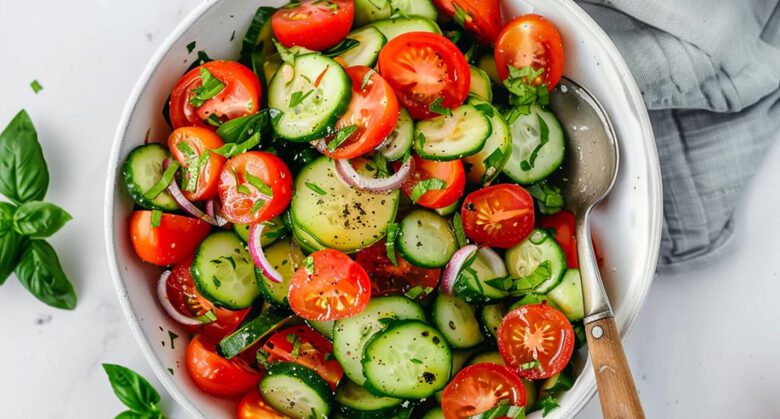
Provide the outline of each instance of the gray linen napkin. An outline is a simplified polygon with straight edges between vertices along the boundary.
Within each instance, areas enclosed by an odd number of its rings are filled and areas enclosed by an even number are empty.
[[[579,4],[605,29],[625,58],[638,84],[650,112],[660,158],[664,192],[664,225],[658,272],[682,272],[705,264],[723,250],[734,232],[733,214],[745,185],[755,172],[772,141],[780,136],[780,0],[578,0]]]

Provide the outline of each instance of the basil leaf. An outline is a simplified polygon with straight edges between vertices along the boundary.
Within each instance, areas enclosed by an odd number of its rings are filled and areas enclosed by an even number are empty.
[[[229,159],[239,154],[241,154],[252,149],[256,147],[260,144],[260,134],[261,133],[257,132],[246,141],[238,144],[234,143],[228,143],[215,150],[211,150],[215,153],[223,156]]]
[[[20,249],[26,239],[13,229],[13,214],[14,208],[12,204],[0,202],[0,285],[2,285],[13,271],[17,264],[20,254]]]
[[[162,413],[148,414],[150,413],[138,413],[131,410],[127,410],[117,415],[114,419],[155,419],[166,418]]]
[[[392,223],[387,225],[386,250],[386,254],[388,258],[394,266],[398,266],[395,243],[397,235],[400,229],[398,223]]]
[[[160,401],[160,396],[147,380],[135,372],[123,366],[111,364],[103,364],[103,367],[108,377],[115,394],[123,404],[135,413],[146,414],[146,417],[165,417],[160,411],[158,405]]]
[[[201,85],[193,89],[194,96],[190,100],[190,104],[196,107],[200,107],[208,100],[220,93],[226,86],[223,82],[214,76],[209,70],[202,66],[201,65],[200,70]]]
[[[13,202],[17,204],[35,200],[41,200],[45,197],[49,182],[49,173],[34,126],[26,111],[22,110],[14,118],[0,135],[0,192]]]
[[[468,244],[467,238],[464,229],[462,222],[462,218],[461,214],[456,212],[453,216],[451,220],[451,224],[457,240],[458,248],[462,248]]]
[[[155,228],[159,227],[161,223],[163,212],[159,210],[153,210],[151,214],[150,221],[151,227]]]
[[[258,113],[230,120],[222,124],[216,131],[225,143],[241,143],[247,141],[256,134],[261,133],[270,127],[271,117],[279,111],[268,109],[264,109]]]
[[[560,211],[564,208],[564,200],[559,187],[547,184],[544,180],[527,188],[530,194],[536,199],[540,212],[545,215],[554,214]]]
[[[41,301],[53,307],[71,310],[75,308],[77,303],[77,298],[72,285],[62,270],[60,263],[55,251],[45,240],[29,240],[24,246],[15,271],[17,277],[25,288]]]
[[[460,6],[457,2],[453,1],[452,4],[455,8],[455,12],[453,16],[453,20],[460,26],[465,28],[466,23],[472,21],[473,17]]]
[[[0,202],[0,236],[13,229],[13,220],[16,209],[15,205],[5,202]]]
[[[313,93],[315,92],[315,89],[311,89],[305,93],[302,91],[297,91],[292,93],[289,106],[290,108],[294,108],[298,106],[307,98]]]
[[[268,185],[260,178],[251,174],[250,172],[245,173],[245,178],[247,182],[258,190],[259,192],[272,198],[273,196],[273,192],[272,188]]]
[[[443,97],[440,97],[435,100],[429,105],[429,111],[441,115],[448,116],[452,116],[452,110],[442,105]]]
[[[17,210],[14,216],[14,229],[20,234],[33,239],[45,238],[49,237],[61,229],[68,221],[72,220],[72,216],[66,211],[54,204],[38,201],[33,201],[21,205]]]
[[[335,136],[328,145],[328,151],[332,153],[353,134],[354,134],[358,127],[357,125],[349,125],[338,130]]]
[[[559,406],[556,397],[552,394],[545,394],[544,396],[535,402],[533,406],[533,410],[542,410],[542,417],[545,417],[551,411]]]
[[[443,180],[436,178],[429,178],[421,181],[414,186],[412,193],[410,198],[414,204],[426,193],[433,190],[440,190],[445,188],[447,184]]]

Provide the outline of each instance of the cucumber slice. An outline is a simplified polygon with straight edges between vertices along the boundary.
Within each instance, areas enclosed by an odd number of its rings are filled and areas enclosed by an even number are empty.
[[[422,308],[417,302],[402,296],[373,297],[364,311],[359,314],[349,318],[336,321],[333,331],[334,356],[338,360],[347,376],[358,385],[364,385],[366,381],[365,375],[361,361],[364,350],[366,344],[374,334],[383,329],[386,325],[383,319],[394,319],[405,320],[409,319],[424,320],[425,314]]]
[[[541,181],[559,168],[563,161],[566,147],[564,133],[558,120],[553,113],[533,104],[529,115],[520,115],[510,126],[512,141],[512,155],[503,170],[505,174],[518,183],[528,185]],[[545,131],[544,126],[548,135],[544,135]]]
[[[155,209],[165,211],[177,211],[180,207],[166,189],[150,200],[143,196],[161,180],[163,172],[163,161],[172,157],[166,148],[159,144],[153,143],[140,146],[131,151],[123,166],[123,175],[128,191],[133,199],[139,206],[149,209]]]
[[[197,250],[191,267],[191,271],[197,290],[206,298],[215,304],[233,310],[237,310],[249,307],[261,293],[257,283],[254,264],[245,245],[233,231],[218,231],[208,236],[200,245]]]
[[[469,360],[468,365],[473,365],[483,363],[492,363],[504,366],[505,362],[501,355],[498,351],[489,351],[477,354]]]
[[[528,289],[537,294],[546,294],[560,283],[566,269],[566,257],[558,242],[543,229],[534,229],[530,236],[523,241],[506,252],[505,259],[509,274],[514,278],[518,289]]]
[[[281,241],[265,249],[264,253],[268,261],[278,273],[282,276],[283,280],[280,284],[272,281],[265,276],[260,269],[255,270],[259,287],[266,300],[278,306],[288,307],[287,295],[289,290],[290,282],[296,270],[303,261],[305,257],[298,246],[291,246],[291,238],[286,238]]]
[[[335,321],[322,321],[308,320],[305,322],[315,330],[332,341],[333,339],[333,333]]]
[[[545,295],[535,294],[528,294],[521,299],[512,304],[507,312],[512,311],[522,306],[530,304],[539,304],[544,303],[552,307],[561,310],[558,306]]]
[[[491,79],[485,71],[472,65],[470,66],[471,82],[469,92],[488,102],[492,102],[493,96]]]
[[[414,148],[418,155],[426,159],[442,161],[454,160],[475,154],[481,150],[492,131],[491,122],[484,114],[471,105],[463,105],[452,111],[452,115],[443,115],[427,120],[418,122],[415,127],[414,142]]]
[[[436,21],[438,14],[437,10],[430,0],[355,0],[355,22],[356,26],[362,26],[380,20],[389,19],[396,12],[404,16],[418,16],[426,18],[432,21]]]
[[[435,407],[426,413],[422,418],[423,419],[445,419],[444,413],[440,407]]]
[[[486,256],[486,250],[480,249],[473,258],[470,263],[464,266],[456,279],[453,289],[453,293],[467,302],[472,304],[481,303],[488,303],[505,298],[510,294],[490,285],[486,282],[492,279],[506,277],[507,273],[505,266],[500,266],[494,271]]]
[[[348,108],[352,93],[351,81],[341,66],[328,57],[314,53],[296,55],[293,67],[285,63],[270,82],[268,94],[268,105],[283,112],[282,116],[273,119],[272,124],[277,135],[290,141],[301,142],[318,139],[326,135]],[[292,103],[294,97],[297,98],[296,103]],[[319,80],[317,87],[313,85]]]
[[[443,217],[445,217],[453,215],[460,207],[461,201],[457,201],[452,204],[446,207],[434,209],[434,212],[439,215]]]
[[[497,340],[497,330],[507,312],[507,305],[503,302],[494,304],[484,305],[480,311],[480,317],[482,325],[493,338]]]
[[[479,63],[479,68],[484,71],[493,82],[499,85],[502,85],[502,81],[498,74],[496,62],[493,54],[486,54],[481,57]]]
[[[276,10],[274,7],[259,7],[256,12],[250,25],[242,41],[242,45],[240,55],[240,61],[254,70],[263,83],[267,82],[270,78],[265,78],[264,65],[267,60],[275,51],[275,47],[272,41],[273,33],[271,19]]]
[[[305,253],[308,254],[315,252],[315,251],[325,249],[325,246],[318,242],[316,238],[306,231],[297,226],[294,223],[292,230],[294,239],[300,246]]]
[[[436,8],[431,0],[389,0],[391,8],[394,12],[398,12],[405,16],[417,16],[426,18],[432,21],[436,21],[438,17],[438,13]]]
[[[399,234],[396,240],[398,250],[407,261],[416,266],[427,268],[437,268],[446,265],[457,249],[457,241],[451,229],[447,220],[431,211],[419,209],[408,213],[400,223]]]
[[[320,376],[310,369],[294,363],[283,362],[272,365],[266,372],[259,384],[260,391],[268,404],[282,414],[295,418],[327,418],[330,412],[330,406],[329,402],[331,394],[330,387]]]
[[[291,204],[291,212],[294,225],[310,235],[323,246],[349,253],[365,248],[385,237],[387,225],[394,221],[398,204],[399,190],[383,193],[369,193],[348,186],[340,180],[335,171],[333,161],[324,156],[305,166],[296,179],[295,190]],[[354,162],[359,165],[358,170],[365,172],[367,161],[363,159],[358,159]]]
[[[374,27],[384,34],[388,42],[402,34],[410,32],[426,32],[442,34],[441,30],[435,21],[422,17],[413,16],[411,17],[402,17],[386,19],[373,22],[370,26]]]
[[[364,27],[348,34],[345,38],[354,40],[360,42],[357,46],[338,56],[345,61],[348,66],[354,66],[361,65],[371,67],[375,65],[382,47],[386,44],[387,40],[383,34],[377,29],[373,27]]]
[[[406,109],[401,108],[398,120],[395,128],[378,150],[390,161],[395,161],[399,160],[408,153],[412,146],[414,135],[414,121]]]
[[[261,237],[261,246],[264,248],[271,245],[286,235],[287,230],[281,217],[276,217],[272,219],[264,222],[266,226],[263,231]],[[248,242],[249,232],[251,226],[244,224],[233,224],[233,229],[244,242]]]
[[[502,171],[511,157],[512,147],[512,141],[508,125],[499,110],[483,100],[472,96],[468,103],[474,106],[484,114],[490,121],[492,130],[490,135],[486,140],[481,150],[472,156],[468,156],[463,159],[464,165],[468,167],[467,178],[472,184],[483,185],[491,183]]]
[[[380,411],[400,405],[404,401],[401,399],[374,395],[362,387],[347,379],[342,381],[335,393],[335,400],[341,405],[351,409],[363,412],[367,412]]]
[[[578,321],[584,319],[584,306],[582,285],[580,273],[579,269],[569,269],[565,273],[561,282],[547,294],[548,299],[556,304],[559,309],[563,312],[570,321]]]
[[[446,385],[449,380],[452,366],[451,353],[443,335],[434,328],[421,321],[415,320],[399,320],[373,336],[365,346],[362,362],[365,371],[367,382],[372,388],[387,396],[402,398],[419,399],[431,396]]]
[[[295,318],[274,310],[270,310],[262,313],[254,319],[244,324],[234,332],[222,339],[217,346],[217,350],[224,358],[231,359],[245,350],[250,348],[262,339],[277,330],[293,321]]]
[[[436,297],[433,303],[432,312],[432,322],[441,332],[453,348],[465,349],[474,347],[483,342],[484,338],[477,320],[475,308],[458,297],[446,295],[440,293]]]

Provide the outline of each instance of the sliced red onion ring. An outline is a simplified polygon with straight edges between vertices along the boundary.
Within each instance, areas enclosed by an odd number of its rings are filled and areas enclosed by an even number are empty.
[[[199,209],[193,203],[186,199],[174,179],[168,186],[167,189],[170,194],[183,210],[190,215],[203,221],[215,226],[219,226],[216,220]],[[170,160],[166,159],[163,163],[163,170],[167,169]]]
[[[336,173],[342,181],[346,184],[368,192],[384,192],[399,189],[412,171],[412,159],[408,159],[392,176],[385,178],[372,178],[366,177],[357,172],[352,165],[349,160],[335,160]]]
[[[507,272],[505,264],[503,258],[496,252],[492,248],[488,247],[482,247],[479,249],[479,253],[487,263],[495,276],[495,278],[499,278],[507,276]]]
[[[198,326],[203,324],[200,320],[186,316],[181,313],[174,308],[171,303],[167,293],[167,281],[171,274],[171,270],[166,270],[160,276],[157,287],[157,294],[159,302],[167,314],[178,323],[189,326]]]
[[[471,244],[463,247],[454,253],[451,259],[448,263],[445,268],[440,286],[442,292],[448,295],[452,295],[455,282],[461,271],[466,260],[479,249],[476,245]]]
[[[211,219],[215,221],[218,227],[222,227],[229,223],[228,221],[220,215],[222,209],[219,206],[218,198],[212,198],[206,202],[206,213]]]
[[[277,283],[283,282],[283,276],[277,271],[273,267],[264,254],[261,244],[261,239],[262,233],[265,227],[263,223],[252,225],[249,232],[249,250],[255,265],[262,270],[263,274],[270,280]]]

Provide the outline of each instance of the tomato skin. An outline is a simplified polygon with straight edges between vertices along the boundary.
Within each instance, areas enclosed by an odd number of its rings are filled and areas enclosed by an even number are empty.
[[[281,214],[288,206],[292,197],[293,188],[292,184],[293,178],[288,166],[278,157],[270,153],[257,151],[249,151],[229,159],[224,166],[219,178],[218,190],[222,205],[224,217],[229,221],[236,224],[255,224],[269,220]],[[257,177],[273,191],[271,199],[252,212],[253,205],[262,197],[261,192],[249,183],[247,174]],[[249,194],[242,193],[242,187],[248,188]]]
[[[183,168],[188,168],[191,162],[181,150],[182,143],[186,143],[200,157],[208,150],[215,150],[224,145],[222,139],[214,132],[205,128],[195,127],[183,127],[173,131],[168,140],[168,146],[172,156]],[[208,160],[199,172],[197,186],[193,192],[182,189],[183,196],[191,201],[207,200],[216,197],[219,175],[227,159],[217,153],[209,152]],[[183,175],[182,186],[187,180],[188,175],[186,170],[182,170]]]
[[[315,0],[302,0],[298,6],[292,7],[282,7],[275,12],[271,21],[274,34],[280,43],[286,47],[300,46],[317,51],[322,51],[334,46],[344,39],[350,30],[354,19],[354,4],[352,0],[333,0],[326,2]]]
[[[534,226],[534,214],[533,199],[527,191],[519,185],[511,184],[499,184],[483,188],[469,194],[464,201],[461,209],[464,231],[469,238],[481,245],[500,248],[510,248],[518,244],[530,235]]]
[[[383,77],[374,71],[364,89],[362,88],[363,80],[366,74],[373,71],[367,66],[354,66],[345,69],[352,82],[353,93],[350,104],[346,114],[342,116],[336,125],[336,131],[352,125],[359,127],[356,131],[332,153],[325,149],[325,154],[334,159],[351,159],[375,150],[395,128],[400,112],[398,101],[391,87]]]
[[[329,340],[308,326],[300,325],[278,331],[268,338],[263,348],[269,355],[268,362],[293,362],[313,370],[325,380],[334,392],[343,377],[343,369],[339,363],[333,356],[333,345]],[[288,336],[295,336],[299,343],[299,351],[297,356],[292,355],[295,346]]]
[[[575,341],[573,328],[564,314],[558,310],[544,303],[522,306],[512,311],[505,316],[498,329],[497,339],[500,352],[507,366],[516,369],[521,377],[532,380],[546,379],[562,371],[568,363],[572,355]],[[526,364],[535,360],[539,361],[540,367],[521,370],[521,365]]]
[[[499,0],[433,0],[436,7],[445,15],[451,18],[455,15],[456,10],[454,4],[455,3],[468,14],[465,20],[465,25],[467,29],[475,33],[482,42],[490,44],[494,43],[503,26],[503,22],[501,14],[501,6]]]
[[[237,419],[287,419],[287,417],[278,412],[267,404],[259,390],[260,389],[254,388],[244,396],[238,406],[237,413]]]
[[[430,160],[414,155],[413,168],[412,172],[407,178],[402,186],[402,191],[410,200],[415,187],[420,181],[427,179],[436,178],[443,180],[446,184],[445,188],[440,190],[431,190],[425,193],[418,199],[417,204],[424,207],[434,209],[446,207],[456,202],[463,194],[465,188],[466,178],[464,167],[461,160],[456,160],[445,162],[441,162]]]
[[[307,267],[303,266],[297,269],[291,281],[288,296],[291,309],[300,317],[306,320],[317,320],[321,321],[334,320],[350,317],[364,310],[371,297],[371,283],[368,275],[362,266],[353,261],[349,256],[337,250],[331,249],[325,249],[312,253],[309,257],[313,260],[311,274],[307,271]]]
[[[541,217],[538,222],[539,227],[547,229],[550,228],[555,230],[555,236],[556,240],[560,245],[566,256],[568,269],[579,269],[577,249],[576,230],[576,221],[574,216],[569,210],[562,210],[554,214]],[[602,252],[596,241],[596,237],[592,237],[592,241],[595,257],[599,267],[602,267],[604,261]]]
[[[185,359],[188,373],[197,387],[209,394],[220,397],[233,398],[240,396],[257,386],[262,376],[260,372],[251,368],[239,357],[229,361],[217,354],[215,344],[202,336],[197,334],[189,343],[185,354]]]
[[[396,252],[398,266],[394,266],[387,256],[386,245],[383,240],[358,252],[355,257],[356,262],[362,266],[368,273],[371,280],[371,296],[402,295],[411,289],[418,286],[436,289],[441,275],[441,269],[428,269],[416,267],[404,259]],[[422,293],[416,299],[423,299],[427,293]]]
[[[411,32],[400,35],[388,42],[381,50],[378,61],[379,71],[395,92],[401,105],[406,108],[415,120],[430,119],[440,115],[428,109],[434,101],[441,99],[441,105],[447,108],[454,109],[461,105],[467,98],[471,82],[469,65],[462,53],[450,40],[441,35],[425,32]]]
[[[165,266],[175,264],[184,260],[192,254],[201,242],[211,231],[211,226],[206,222],[193,218],[171,214],[162,214],[159,227],[153,227],[151,223],[152,211],[136,211],[131,215],[130,226],[131,241],[136,252],[143,261],[160,266]]]
[[[217,128],[203,121],[215,114],[222,122],[258,112],[261,101],[262,90],[259,80],[252,70],[235,61],[211,61],[188,72],[178,81],[171,93],[169,116],[174,129],[187,126],[194,126],[215,130]],[[189,102],[194,95],[193,90],[202,85],[200,67],[205,68],[215,77],[225,84],[224,89],[197,108]]]
[[[467,418],[484,412],[496,406],[502,401],[506,401],[513,406],[524,406],[526,402],[525,386],[519,377],[510,369],[501,365],[490,363],[481,363],[466,367],[459,372],[445,388],[441,400],[441,406],[446,419],[456,419]]]
[[[562,76],[565,58],[561,35],[557,28],[552,22],[537,14],[527,14],[517,17],[505,26],[496,40],[495,59],[499,76],[503,80],[507,78],[509,74],[508,66],[519,68],[531,66],[535,69],[544,69],[544,73],[538,78],[532,81],[533,86],[545,83],[550,91],[556,86]]]

